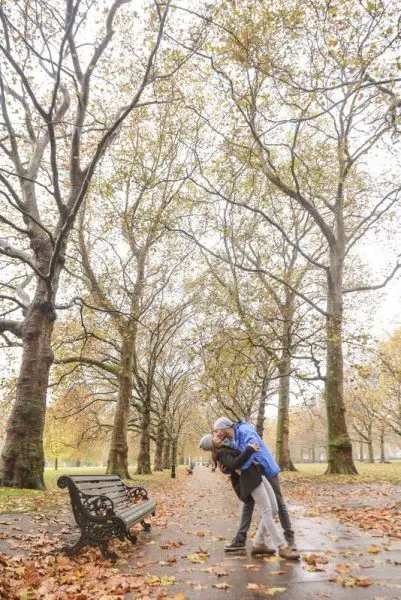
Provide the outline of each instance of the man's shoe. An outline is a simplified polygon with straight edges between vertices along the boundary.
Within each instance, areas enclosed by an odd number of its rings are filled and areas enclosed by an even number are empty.
[[[297,551],[297,546],[295,540],[286,540],[287,542],[287,544],[292,550]]]
[[[275,554],[275,550],[271,548],[270,548],[264,544],[256,544],[252,546],[251,554],[252,556],[259,555],[273,555]]]
[[[278,553],[280,557],[291,560],[296,560],[300,558],[300,554],[295,550],[289,547],[287,547],[283,549],[280,549]]]
[[[245,541],[241,541],[234,538],[231,542],[225,545],[224,550],[226,552],[245,551],[246,547]]]

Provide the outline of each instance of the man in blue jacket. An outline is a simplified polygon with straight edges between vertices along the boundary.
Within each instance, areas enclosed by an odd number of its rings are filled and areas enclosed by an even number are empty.
[[[228,439],[233,446],[242,453],[248,445],[255,443],[259,444],[260,450],[254,453],[241,469],[246,469],[253,462],[258,462],[260,465],[264,474],[272,486],[276,496],[279,513],[280,522],[283,529],[285,539],[290,547],[295,548],[294,532],[293,532],[287,508],[282,495],[278,475],[281,469],[277,464],[261,438],[252,425],[245,421],[235,422],[226,417],[221,417],[214,422],[214,430],[219,439],[223,440]],[[225,551],[233,551],[245,548],[246,537],[251,523],[254,506],[253,502],[244,505],[242,513],[240,526],[238,531],[232,542],[225,547]]]

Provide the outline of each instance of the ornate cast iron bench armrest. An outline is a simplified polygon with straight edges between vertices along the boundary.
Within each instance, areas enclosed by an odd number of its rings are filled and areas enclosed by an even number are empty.
[[[98,517],[109,517],[115,515],[114,504],[111,499],[104,495],[98,495],[98,496],[87,494],[82,493],[84,492],[79,492],[82,508],[87,518]]]
[[[128,497],[135,500],[137,499],[146,500],[148,499],[148,495],[147,491],[144,487],[138,486],[128,486],[124,484],[125,490],[126,492]]]

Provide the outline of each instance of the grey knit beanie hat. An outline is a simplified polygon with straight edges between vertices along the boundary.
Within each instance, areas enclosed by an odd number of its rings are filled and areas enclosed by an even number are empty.
[[[204,435],[201,439],[199,443],[199,447],[204,450],[209,452],[212,448],[212,441],[213,437],[211,433],[209,433]]]

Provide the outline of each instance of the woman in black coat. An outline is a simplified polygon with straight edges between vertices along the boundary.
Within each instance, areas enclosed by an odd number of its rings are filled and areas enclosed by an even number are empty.
[[[257,449],[257,443],[247,447],[243,453],[231,447],[219,444],[215,438],[213,440],[212,454],[216,461],[220,466],[220,470],[224,473],[230,475],[231,482],[235,492],[239,499],[246,503],[250,502],[252,499],[251,493],[256,487],[262,483],[262,473],[259,465],[252,463],[248,469],[241,471],[240,469]]]

